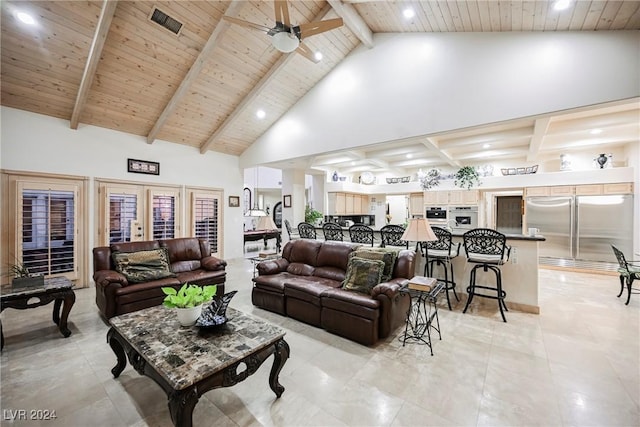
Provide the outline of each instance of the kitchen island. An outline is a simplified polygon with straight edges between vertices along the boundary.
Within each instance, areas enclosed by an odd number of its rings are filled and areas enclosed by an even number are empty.
[[[511,254],[508,262],[500,267],[502,276],[502,286],[506,294],[505,302],[509,310],[513,310],[530,313],[539,314],[538,277],[538,265],[539,243],[546,240],[543,235],[531,236],[513,234],[507,234],[506,244],[511,247]],[[456,293],[466,295],[466,289],[469,283],[470,273],[475,264],[467,262],[462,235],[463,231],[453,231],[453,245],[460,243],[459,256],[452,260],[456,285]],[[485,272],[479,268],[476,279],[477,284],[487,284],[491,286],[495,286],[495,275],[492,271]],[[423,275],[425,263],[424,257],[420,257],[416,271]],[[436,277],[443,277],[442,267],[435,267],[435,273]],[[472,304],[477,304],[476,299]]]

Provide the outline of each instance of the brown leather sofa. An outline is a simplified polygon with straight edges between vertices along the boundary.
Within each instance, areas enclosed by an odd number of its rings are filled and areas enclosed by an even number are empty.
[[[340,288],[348,267],[349,255],[358,246],[342,242],[301,239],[288,242],[283,249],[282,258],[276,260],[264,261],[257,265],[258,276],[253,279],[252,301],[254,305],[323,328],[328,331],[366,345],[372,345],[384,338],[405,322],[410,305],[410,298],[404,287],[415,271],[415,251],[401,250],[394,265],[392,277],[389,281],[376,285],[369,295]]]
[[[93,277],[96,287],[96,303],[102,315],[107,319],[117,315],[139,310],[161,304],[165,296],[160,288],[169,286],[179,289],[181,285],[187,282],[192,284],[207,285],[218,285],[217,295],[223,295],[226,276],[226,261],[211,255],[209,244],[207,240],[195,238],[177,238],[161,240],[119,243],[115,243],[108,247],[97,247],[93,249]],[[171,270],[176,276],[140,283],[129,283],[124,275],[115,270],[112,254],[117,251],[122,252],[132,252],[162,248],[167,248]]]

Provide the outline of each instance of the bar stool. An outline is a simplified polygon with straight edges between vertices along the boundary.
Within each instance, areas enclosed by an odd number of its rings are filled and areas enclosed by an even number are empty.
[[[434,266],[443,266],[444,276],[444,280],[437,278],[438,281],[444,283],[444,288],[446,291],[446,296],[449,310],[452,310],[448,291],[452,290],[457,301],[460,301],[455,289],[456,285],[454,275],[453,264],[451,260],[459,255],[460,243],[454,246],[452,242],[452,233],[443,228],[434,226],[432,229],[438,240],[425,242],[422,244],[426,249],[426,259],[425,263],[424,276],[435,278],[434,273]]]
[[[314,226],[310,224],[305,222],[301,222],[297,226],[300,238],[311,239],[316,239],[316,231]]]
[[[503,234],[492,229],[482,228],[478,228],[467,231],[463,235],[463,240],[468,263],[469,262],[476,264],[471,271],[470,278],[469,287],[467,287],[468,298],[463,312],[465,314],[474,296],[494,299],[498,299],[501,316],[504,322],[506,322],[504,310],[508,311],[504,299],[506,295],[502,288],[501,271],[499,267],[507,262],[509,258],[511,248],[506,245],[506,236]],[[480,285],[476,285],[476,271],[481,267],[485,273],[489,270],[493,271],[496,277],[496,286]],[[482,290],[493,291],[497,295],[490,295],[483,293],[478,293],[477,290]]]
[[[374,232],[372,228],[366,225],[360,224],[353,224],[349,229],[350,242],[355,243],[360,243],[374,245]]]
[[[380,230],[381,236],[381,243],[380,247],[395,246],[399,246],[404,247],[408,249],[408,242],[401,240],[405,230],[404,226],[391,224],[383,226]]]
[[[343,230],[338,224],[330,222],[326,222],[328,223],[323,224],[322,228],[325,240],[329,240],[342,241],[344,240]]]

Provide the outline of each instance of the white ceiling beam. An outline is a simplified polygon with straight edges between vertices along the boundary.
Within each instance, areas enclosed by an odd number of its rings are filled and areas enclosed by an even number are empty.
[[[364,45],[369,49],[373,48],[373,34],[371,30],[364,20],[357,11],[353,5],[349,4],[345,4],[340,0],[328,0],[328,2],[337,14],[338,16],[342,18],[345,24]]]
[[[70,120],[70,125],[71,129],[78,129],[79,119],[89,94],[89,93],[101,55],[117,5],[117,0],[104,0],[96,28],[83,74]]]
[[[201,51],[184,78],[165,107],[147,136],[147,143],[153,143],[161,129],[183,99],[188,93],[191,86],[198,77],[206,62],[217,45],[218,42],[232,24],[222,19],[218,23]],[[228,7],[224,14],[237,15],[246,3],[241,0],[233,0]]]
[[[440,159],[449,165],[453,167],[460,167],[461,163],[458,161],[453,159],[452,157],[442,150],[439,147],[438,141],[433,138],[425,138],[420,140],[421,143],[431,151],[435,153]]]
[[[200,153],[203,154],[216,143],[221,134],[241,115],[250,103],[256,99],[267,86],[289,62],[293,60],[295,53],[283,54],[274,65],[260,80],[223,122],[200,148]],[[330,6],[325,6],[321,11],[313,20],[322,20],[331,10]]]
[[[544,138],[548,130],[551,121],[551,117],[545,117],[547,118],[537,119],[535,122],[533,133],[529,146],[529,150],[526,159],[528,161],[534,161],[538,156],[541,147],[544,141]]]

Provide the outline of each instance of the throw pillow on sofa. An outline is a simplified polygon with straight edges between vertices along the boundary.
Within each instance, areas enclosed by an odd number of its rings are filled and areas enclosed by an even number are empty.
[[[383,282],[387,282],[392,278],[394,265],[397,258],[398,252],[397,250],[381,248],[359,248],[350,254],[350,257],[357,257],[372,260],[384,261],[384,267],[381,280]]]
[[[343,289],[350,290],[367,294],[370,294],[373,287],[380,283],[384,266],[384,262],[379,260],[372,260],[355,257],[351,257],[349,261],[345,278],[342,284]]]
[[[125,276],[130,283],[136,283],[145,282],[170,277],[176,277],[170,268],[168,252],[166,248],[160,248],[158,249],[137,251],[135,252],[114,252],[112,256],[116,270]]]

